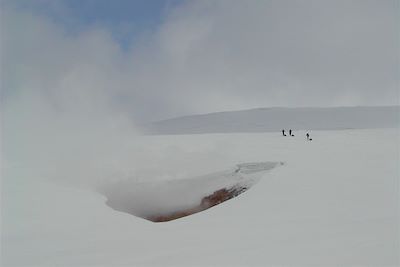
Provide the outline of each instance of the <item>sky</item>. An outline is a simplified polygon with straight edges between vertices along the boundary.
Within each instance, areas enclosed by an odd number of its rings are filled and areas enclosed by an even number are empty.
[[[291,107],[310,106],[399,105],[400,68],[400,12],[399,1],[383,0],[340,0],[334,1],[320,0],[292,1],[282,0],[249,1],[229,0],[207,1],[159,0],[150,1],[62,0],[2,0],[1,5],[1,92],[3,108],[26,114],[65,116],[72,119],[83,118],[124,117],[136,124],[183,115],[262,107],[283,106]]]
[[[62,0],[19,0],[17,1],[2,1],[3,7],[10,7],[22,11],[33,13],[46,18],[59,25],[66,31],[71,33],[75,33],[84,31],[94,27],[101,27],[106,28],[122,48],[128,47],[134,41],[134,38],[146,32],[151,32],[156,29],[169,9],[175,6],[181,2],[180,0],[163,0],[141,1],[119,0],[116,4],[114,1],[102,0],[70,0],[66,1]]]

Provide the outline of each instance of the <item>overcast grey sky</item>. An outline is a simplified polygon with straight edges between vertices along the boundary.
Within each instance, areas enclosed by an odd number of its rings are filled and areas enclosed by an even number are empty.
[[[196,113],[275,106],[399,105],[400,66],[399,38],[400,28],[400,2],[387,0],[343,0],[327,1],[323,0],[291,1],[280,0],[250,1],[221,0],[217,1],[178,1],[161,12],[160,7],[154,8],[155,16],[147,6],[145,12],[156,22],[139,24],[141,29],[122,31],[115,35],[116,28],[101,23],[102,18],[107,19],[107,15],[94,17],[97,23],[84,25],[85,21],[76,23],[74,32],[48,12],[38,12],[38,6],[51,2],[34,0],[32,5],[22,7],[7,1],[2,5],[1,28],[1,40],[2,94],[8,105],[18,105],[31,112],[41,107],[44,112],[63,112],[72,111],[78,117],[83,113],[98,114],[121,112],[140,122]],[[59,9],[65,8],[64,1],[56,1]],[[132,16],[132,23],[123,24],[125,28],[134,24],[136,16]],[[90,9],[96,15],[96,0]],[[121,38],[121,34],[135,34],[134,38],[129,35]],[[132,13],[138,14],[139,4]],[[120,1],[112,1],[112,5],[118,5]]]

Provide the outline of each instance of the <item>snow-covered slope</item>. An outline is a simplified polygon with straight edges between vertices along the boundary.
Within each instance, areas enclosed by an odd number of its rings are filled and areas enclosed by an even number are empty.
[[[400,264],[399,253],[399,159],[399,129],[373,129],[369,130],[312,131],[313,142],[305,141],[304,132],[297,132],[296,137],[282,137],[279,133],[225,134],[144,136],[138,141],[154,153],[156,160],[147,158],[141,162],[133,161],[134,165],[142,165],[152,170],[156,180],[170,180],[174,175],[173,169],[166,169],[161,166],[173,166],[180,178],[198,176],[229,168],[238,163],[268,161],[286,163],[266,173],[251,189],[235,198],[209,209],[184,218],[164,223],[154,223],[126,213],[113,210],[105,204],[106,198],[93,189],[62,185],[55,180],[32,176],[35,170],[10,163],[3,173],[2,190],[2,266],[207,266],[330,265],[371,265],[376,266]],[[139,172],[129,178],[136,181],[144,177]],[[175,162],[177,154],[184,157]]]
[[[266,132],[279,131],[283,129],[304,130],[354,129],[383,128],[399,127],[400,123],[400,106],[383,106],[381,107],[343,107],[321,108],[265,108],[237,111],[213,113],[201,115],[188,116],[165,120],[156,122],[145,126],[145,132],[149,134],[182,134],[205,133],[253,132]]]

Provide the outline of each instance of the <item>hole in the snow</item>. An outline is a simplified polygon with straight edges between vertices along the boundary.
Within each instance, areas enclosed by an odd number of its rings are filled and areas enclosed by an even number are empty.
[[[248,189],[245,187],[238,187],[240,188],[222,189],[218,190],[211,194],[203,198],[198,206],[184,210],[178,211],[163,215],[156,215],[150,216],[145,219],[155,222],[164,222],[174,220],[183,217],[191,215],[195,213],[200,212],[217,205],[221,203],[237,196]]]
[[[275,162],[260,162],[258,163],[251,163],[237,164],[236,169],[212,173],[207,175],[189,179],[161,181],[156,182],[140,183],[132,181],[122,181],[108,186],[102,189],[101,193],[107,197],[106,205],[116,210],[134,215],[155,222],[164,222],[173,220],[200,212],[233,198],[244,192],[258,182],[264,172],[273,168],[279,164]]]

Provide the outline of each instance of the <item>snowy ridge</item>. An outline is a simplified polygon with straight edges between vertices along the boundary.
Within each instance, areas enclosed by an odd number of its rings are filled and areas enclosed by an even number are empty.
[[[400,106],[378,106],[374,107],[342,107],[320,108],[263,108],[239,111],[222,112],[198,115],[180,117],[156,122],[144,126],[144,133],[149,134],[159,135],[168,134],[191,134],[214,133],[253,132],[272,132],[290,128],[296,130],[323,130],[356,129],[391,128],[399,127],[400,123]]]

